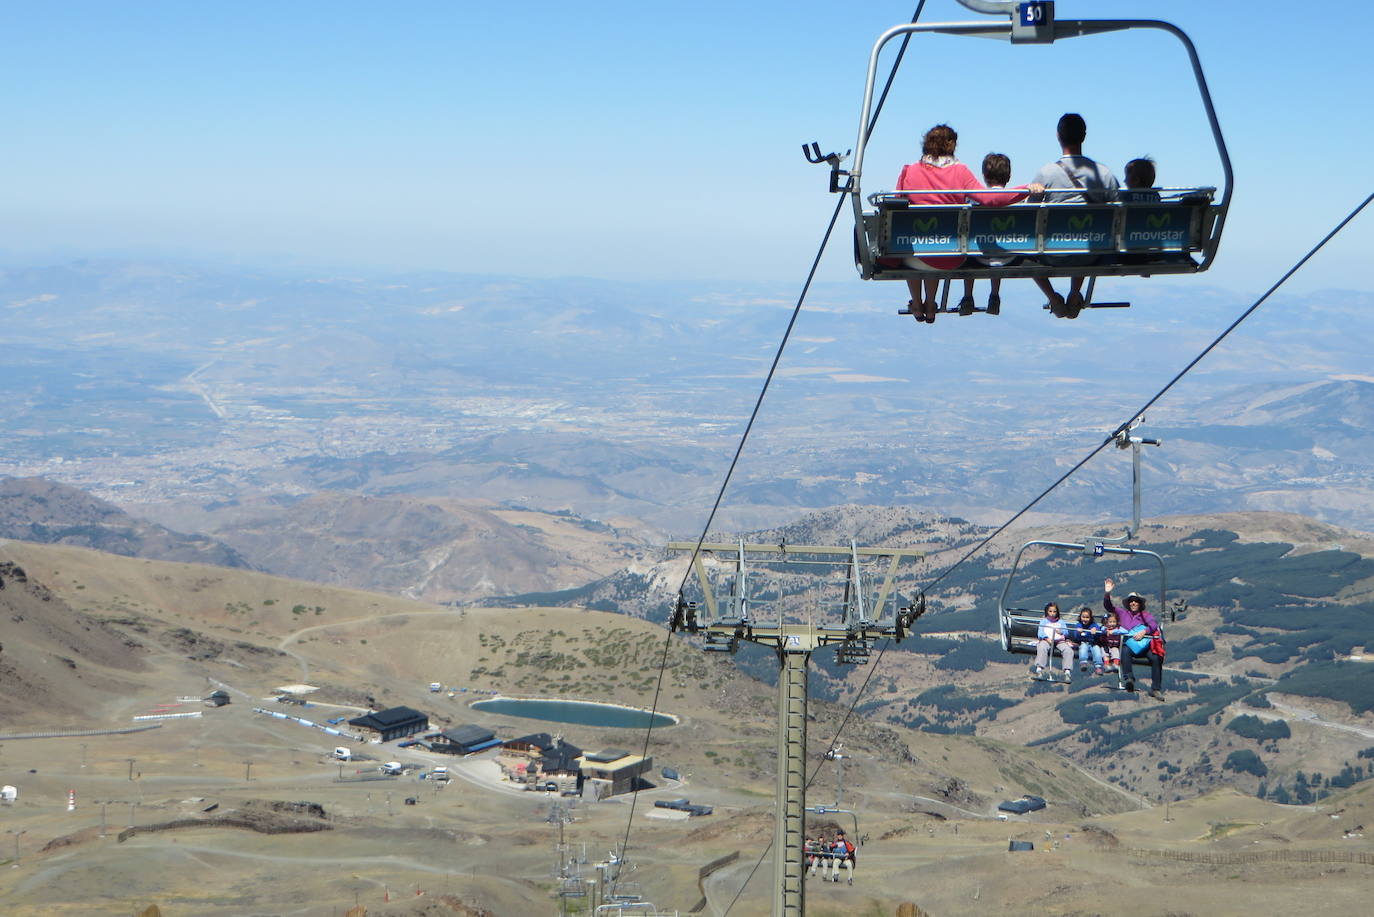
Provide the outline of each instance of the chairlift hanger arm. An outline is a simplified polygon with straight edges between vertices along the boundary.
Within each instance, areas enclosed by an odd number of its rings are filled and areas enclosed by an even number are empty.
[[[1104,554],[1139,555],[1153,557],[1159,565],[1163,584],[1164,561],[1157,552],[1147,549],[1116,545],[1099,540],[1082,543],[1075,543],[1046,540],[1033,540],[1025,543],[1017,551],[1008,577],[999,600],[999,606],[1005,613],[1007,597],[1016,572],[1019,568],[1022,556],[1027,548],[1038,546],[1070,550],[1090,556],[1098,556],[1098,548]],[[1163,601],[1165,589],[1161,585],[1161,602]]]

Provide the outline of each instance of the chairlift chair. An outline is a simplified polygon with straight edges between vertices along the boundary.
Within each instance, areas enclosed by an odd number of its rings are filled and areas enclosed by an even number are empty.
[[[882,34],[872,48],[852,165],[847,171],[839,167],[846,157],[833,153],[823,156],[817,143],[802,147],[809,161],[831,165],[830,190],[850,196],[855,222],[855,261],[863,280],[901,280],[936,277],[946,282],[939,309],[948,312],[948,282],[954,279],[1087,277],[1086,307],[1125,307],[1130,303],[1093,302],[1096,278],[1200,273],[1210,267],[1216,255],[1232,193],[1232,167],[1195,46],[1179,27],[1159,20],[1055,20],[1052,2],[1011,2],[1007,0],[959,0],[974,11],[1006,16],[1008,20],[895,25]],[[1187,52],[1225,176],[1221,187],[1158,187],[1159,202],[1057,202],[1050,190],[1045,201],[998,206],[918,203],[921,194],[950,193],[928,189],[877,192],[864,196],[862,178],[879,56],[889,41],[900,36],[927,33],[1009,40],[1012,44],[1039,43],[1136,29],[1162,30],[1177,37]],[[911,266],[910,258],[967,256],[960,268],[935,272]]]
[[[1166,609],[1167,575],[1164,559],[1156,552],[1146,549],[1108,543],[1104,540],[1089,540],[1083,543],[1063,542],[1037,539],[1026,542],[1018,550],[998,601],[999,634],[1002,648],[1009,653],[1035,655],[1038,642],[1038,626],[1042,616],[1040,611],[1009,604],[1008,599],[1024,552],[1031,547],[1046,547],[1090,557],[1113,555],[1141,556],[1153,558],[1158,566],[1159,574],[1158,608]]]
[[[1018,549],[998,600],[998,631],[1003,650],[1013,654],[1035,654],[1038,642],[1038,626],[1041,616],[1039,611],[1011,604],[1009,600],[1023,554],[1031,547],[1045,547],[1093,558],[1111,555],[1139,556],[1153,558],[1159,572],[1158,607],[1161,616],[1168,610],[1175,616],[1180,607],[1186,608],[1186,603],[1177,603],[1171,608],[1167,602],[1167,569],[1163,557],[1154,551],[1129,545],[1141,528],[1141,445],[1161,446],[1162,440],[1132,435],[1132,431],[1144,421],[1143,416],[1115,431],[1115,442],[1118,448],[1132,450],[1132,522],[1123,535],[1109,538],[1086,539],[1082,542],[1067,542],[1037,539],[1026,542]]]

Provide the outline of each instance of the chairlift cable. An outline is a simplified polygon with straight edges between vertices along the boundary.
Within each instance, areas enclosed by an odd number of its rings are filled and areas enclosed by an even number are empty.
[[[995,530],[927,586],[924,591],[929,591],[962,564],[1081,468],[1107,446],[1115,442],[1118,433],[1129,428],[1131,422],[1159,400],[1212,350],[1218,345],[1332,239],[1342,231],[1374,198],[1371,193],[1301,258],[1276,282],[1149,400],[1100,444],[1034,499]],[[835,747],[863,697],[891,642],[884,640],[863,683],[857,691],[830,744],[830,749]],[[772,844],[771,839],[724,913],[728,914],[770,851]],[[820,774],[819,763],[806,783],[808,788]]]
[[[923,591],[928,592],[1051,492],[1062,484],[1102,450],[1115,442],[1118,433],[1129,428],[1131,422],[1152,406],[1261,305],[1332,239],[1342,231],[1374,198],[1372,194],[1357,206],[1301,258],[1276,282],[1163,387],[1124,423],[1063,475],[930,583]],[[884,641],[870,667],[868,675],[856,693],[830,744],[834,748],[864,695],[891,641]],[[770,851],[772,844],[771,839],[724,914],[728,914]],[[819,763],[807,782],[808,789],[820,773]]]
[[[695,562],[706,539],[747,440],[757,419],[765,397],[808,293],[845,201],[842,195],[824,234],[795,306],[732,459],[724,477],[695,548],[688,562],[677,593],[682,594]],[[912,36],[906,35],[895,58],[890,72],[865,131],[865,136],[871,135],[880,115]],[[910,22],[918,21],[926,0],[920,0]]]
[[[804,303],[845,202],[844,196],[839,196],[795,306],[741,437],[686,568],[677,592],[681,596],[722,501],[727,487],[760,411],[762,404]],[[649,721],[646,727],[642,756],[647,758],[673,631],[670,627],[665,639]],[[871,134],[881,113],[910,41],[909,35],[904,37],[884,86],[865,131],[865,137]],[[622,860],[628,850],[638,794],[637,784],[632,796],[621,852]],[[747,877],[725,912],[727,916],[749,882]],[[926,0],[919,0],[910,22],[918,22]],[[751,871],[750,878],[762,862],[761,858]],[[816,778],[814,772],[808,786]]]
[[[1374,198],[1373,192],[1361,202],[1303,256],[1296,262],[1266,291],[1182,369],[1162,388],[1108,435],[1106,439],[1037,496],[976,545],[925,587],[925,591],[929,592],[953,572],[1078,471],[1101,451],[1116,440],[1118,434],[1129,429],[1131,423],[1155,404],[1191,370],[1327,244],[1347,226]]]

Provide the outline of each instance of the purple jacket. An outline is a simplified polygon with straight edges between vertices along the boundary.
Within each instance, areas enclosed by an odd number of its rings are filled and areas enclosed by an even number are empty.
[[[1105,593],[1103,603],[1104,609],[1109,613],[1113,612],[1117,615],[1120,626],[1129,632],[1142,625],[1146,627],[1149,634],[1159,633],[1159,626],[1157,621],[1149,612],[1144,610],[1138,615],[1127,608],[1115,606],[1110,593]]]

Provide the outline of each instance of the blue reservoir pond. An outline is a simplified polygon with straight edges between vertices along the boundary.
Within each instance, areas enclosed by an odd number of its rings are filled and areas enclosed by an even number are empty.
[[[679,719],[671,715],[612,704],[552,699],[495,698],[473,702],[470,707],[475,710],[559,723],[604,727],[640,729],[649,727],[660,728],[676,725]]]

